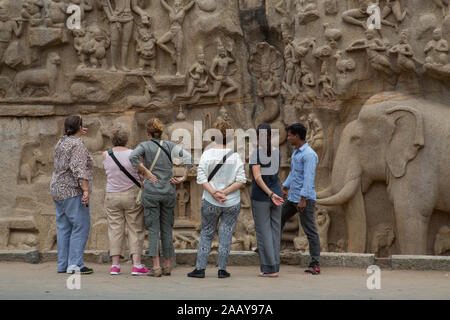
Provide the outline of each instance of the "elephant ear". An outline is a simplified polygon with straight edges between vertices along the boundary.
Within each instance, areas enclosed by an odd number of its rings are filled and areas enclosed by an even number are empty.
[[[399,106],[388,109],[386,112],[392,120],[395,128],[393,132],[386,156],[387,160],[387,164],[393,176],[400,179],[406,172],[406,167],[409,161],[413,160],[416,156],[419,150],[424,147],[424,127],[422,114],[417,110],[407,106]]]

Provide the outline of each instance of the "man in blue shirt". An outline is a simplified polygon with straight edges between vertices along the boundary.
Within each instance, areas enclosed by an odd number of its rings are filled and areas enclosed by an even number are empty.
[[[320,241],[315,221],[314,211],[316,200],[316,195],[314,183],[316,168],[318,161],[318,157],[314,150],[310,147],[306,141],[306,129],[301,123],[295,123],[288,127],[287,141],[295,147],[291,159],[291,170],[287,179],[283,184],[283,197],[288,200],[284,202],[282,212],[281,231],[283,229],[285,222],[298,212],[299,213],[301,225],[308,239],[311,258],[309,268],[304,271],[314,274],[320,274],[319,258],[320,254]]]

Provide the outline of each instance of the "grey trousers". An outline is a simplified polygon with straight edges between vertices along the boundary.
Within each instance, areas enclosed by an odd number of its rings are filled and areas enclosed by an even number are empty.
[[[162,255],[166,258],[170,258],[174,256],[173,236],[174,214],[174,209],[176,202],[175,195],[171,194],[165,195],[154,195],[146,193],[145,190],[142,194],[142,203],[144,207],[144,218],[145,224],[149,232],[149,256],[154,257],[158,256],[158,243],[161,236],[162,250]]]
[[[281,216],[282,208],[281,206],[277,206],[270,201],[260,201],[252,200],[252,209],[255,226],[260,264],[260,269],[262,273],[274,273],[279,272],[280,260],[281,226]]]
[[[316,225],[314,211],[316,201],[307,199],[306,203],[306,207],[302,213],[299,213],[301,225],[307,237],[309,244],[309,249],[311,258],[310,267],[316,266],[320,266],[319,262],[320,252],[320,240]],[[285,201],[283,205],[282,213],[281,230],[283,230],[284,224],[294,215],[298,212],[298,204],[290,201]]]
[[[198,269],[206,269],[207,264],[212,242],[214,237],[218,222],[220,217],[220,224],[218,234],[219,241],[218,260],[218,266],[220,270],[226,270],[233,234],[240,211],[241,203],[230,207],[220,207],[212,204],[205,200],[203,200],[201,209],[202,219],[202,225],[199,242],[196,267]]]

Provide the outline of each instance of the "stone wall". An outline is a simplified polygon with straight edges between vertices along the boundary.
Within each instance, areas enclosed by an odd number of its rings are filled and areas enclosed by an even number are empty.
[[[94,185],[91,208],[92,229],[88,249],[108,249],[106,220],[103,206],[105,177],[100,154],[111,146],[110,129],[119,122],[131,129],[130,148],[145,139],[145,122],[151,117],[159,117],[166,125],[166,138],[177,128],[193,129],[192,121],[202,121],[204,131],[218,118],[230,120],[235,128],[249,129],[264,121],[280,130],[282,160],[281,181],[287,177],[292,148],[286,144],[285,125],[300,121],[309,128],[308,141],[320,156],[316,184],[319,194],[317,216],[323,251],[373,252],[381,256],[404,253],[449,254],[450,194],[450,111],[449,106],[450,64],[448,59],[450,35],[450,12],[445,0],[380,1],[381,30],[367,30],[366,6],[376,1],[332,0],[166,0],[7,0],[0,1],[0,134],[2,145],[0,168],[0,249],[54,249],[56,240],[55,211],[49,192],[54,146],[61,135],[64,117],[79,113],[90,130],[85,141],[95,160]],[[179,187],[175,227],[176,248],[196,249],[202,188],[195,183],[195,167],[185,183]],[[242,192],[242,209],[233,246],[233,250],[249,250],[256,245],[250,206],[250,180]],[[283,248],[307,249],[307,243],[295,217],[287,224],[283,237]],[[71,15],[65,13],[69,4],[81,6],[81,28],[69,30],[65,23]]]

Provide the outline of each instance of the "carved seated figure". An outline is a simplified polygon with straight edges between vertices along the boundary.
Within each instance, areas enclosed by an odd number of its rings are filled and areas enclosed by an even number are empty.
[[[307,24],[318,19],[319,19],[319,13],[317,9],[317,0],[296,0],[296,23],[302,25]]]
[[[449,50],[449,46],[447,40],[443,39],[441,30],[442,29],[438,28],[433,31],[433,39],[427,43],[426,48],[425,46],[424,52],[427,56],[425,62],[429,64],[447,65],[449,62],[448,56]]]
[[[65,1],[59,0],[51,0],[46,9],[46,16],[45,23],[47,27],[63,28],[66,22],[66,18],[67,4],[63,2]]]
[[[44,6],[43,0],[26,0],[23,5],[23,9],[21,10],[21,14],[24,19],[30,21],[30,25],[34,27],[39,25],[41,21],[42,13],[42,9]]]

